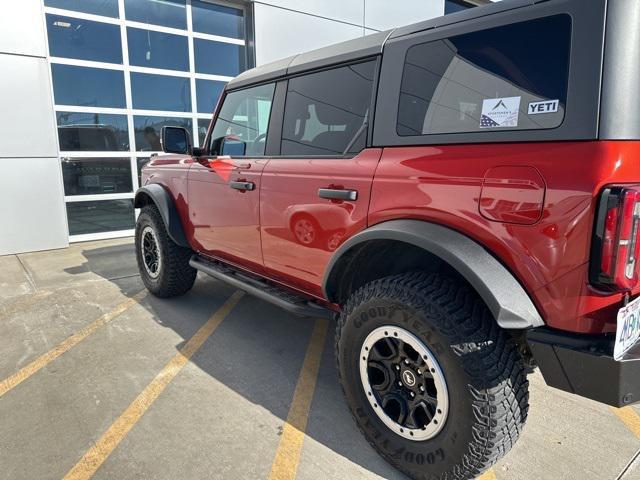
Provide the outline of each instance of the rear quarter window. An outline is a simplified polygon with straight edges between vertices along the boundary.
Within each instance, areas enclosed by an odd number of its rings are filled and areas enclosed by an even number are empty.
[[[404,64],[398,110],[397,133],[401,136],[516,130],[552,129],[562,125],[565,114],[571,43],[571,16],[563,14],[488,29],[412,46],[408,49]]]

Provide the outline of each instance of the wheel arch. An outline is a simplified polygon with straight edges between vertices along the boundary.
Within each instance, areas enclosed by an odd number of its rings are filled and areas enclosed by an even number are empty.
[[[500,326],[507,329],[523,329],[545,325],[544,321],[527,292],[511,272],[481,245],[461,233],[446,227],[425,221],[405,219],[388,221],[373,226],[348,239],[333,255],[327,267],[323,280],[323,291],[327,299],[335,303],[344,303],[348,294],[368,282],[389,275],[419,269],[436,271],[447,270],[454,272],[466,280],[482,298]],[[359,268],[366,261],[367,269]]]
[[[177,244],[183,247],[190,247],[185,234],[179,214],[173,200],[165,188],[158,184],[150,184],[138,189],[135,194],[134,203],[135,208],[141,208],[147,205],[152,204],[156,206],[162,218],[170,238]]]

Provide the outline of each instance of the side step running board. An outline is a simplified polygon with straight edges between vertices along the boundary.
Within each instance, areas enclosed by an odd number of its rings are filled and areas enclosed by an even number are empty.
[[[215,278],[231,285],[250,294],[280,307],[296,315],[307,317],[320,317],[332,319],[335,313],[331,310],[313,303],[305,298],[282,288],[250,276],[226,266],[221,263],[207,260],[197,255],[193,255],[189,262],[192,267]]]

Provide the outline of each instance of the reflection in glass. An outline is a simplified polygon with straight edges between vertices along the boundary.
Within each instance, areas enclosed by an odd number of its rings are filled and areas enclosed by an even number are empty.
[[[267,131],[275,84],[271,83],[228,93],[221,108],[212,133],[212,155],[253,156],[262,156],[265,150]]]
[[[62,16],[47,14],[46,18],[49,48],[50,56],[122,64],[122,55],[120,26]]]
[[[69,196],[76,195],[84,195],[126,193],[133,192],[131,170],[131,163],[129,158],[72,158],[62,160],[62,167],[65,195]]]
[[[135,225],[133,199],[124,199],[122,200],[109,200],[78,202],[71,202],[66,204],[68,222],[70,235],[76,235],[127,230],[133,229]]]
[[[556,15],[465,34],[445,39],[412,46],[407,52],[402,79],[397,128],[398,134],[404,136],[453,133],[556,128],[563,122],[566,97],[571,39],[571,18],[567,15]],[[542,101],[558,101],[557,111],[541,115],[529,115],[528,104]],[[505,103],[510,97],[514,103],[508,108]],[[509,118],[509,122],[500,122],[501,118]]]
[[[91,68],[58,64],[51,64],[52,72],[55,102],[58,105],[70,105],[117,108],[125,108],[124,74],[122,71]]]
[[[130,65],[174,70],[189,71],[188,41],[186,36],[176,35],[134,28],[127,28],[128,39],[129,61]]]
[[[244,38],[244,15],[243,10],[239,9],[210,3],[199,0],[192,0],[193,30],[197,32],[240,39]]]
[[[126,19],[140,22],[166,26],[179,29],[186,29],[186,4],[185,0],[125,0],[125,11]]]
[[[138,157],[136,160],[137,165],[138,183],[139,186],[142,186],[141,175],[141,171],[144,166],[145,165],[150,161],[150,157]]]
[[[190,112],[191,107],[190,81],[188,78],[131,72],[131,84],[133,108],[147,110],[156,110]]]
[[[467,9],[471,8],[471,6],[460,3],[454,0],[445,0],[445,14],[455,13],[455,12],[467,10]]]
[[[199,144],[201,148],[204,147],[204,141],[211,121],[210,119],[204,120],[206,119],[198,119],[198,132]]]
[[[197,73],[201,73],[225,76],[234,77],[246,69],[245,50],[244,46],[233,44],[206,40],[194,38],[195,69]]]
[[[60,150],[65,151],[129,151],[128,125],[126,115],[121,115],[94,113],[56,112]]]
[[[215,106],[226,84],[225,82],[200,79],[196,79],[197,105],[197,109],[199,113],[212,113]]]
[[[44,2],[45,6],[69,10],[117,18],[119,17],[118,4],[118,0],[45,0]]]
[[[161,134],[161,130],[163,126],[176,126],[185,128],[192,133],[192,123],[191,119],[185,118],[162,117],[150,116],[134,116],[134,126],[136,149],[138,151],[161,151],[162,147],[160,142]]]
[[[293,78],[289,81],[282,134],[281,151],[282,155],[341,155],[348,152],[357,153],[365,147],[367,120],[371,103],[375,62],[371,61],[324,71]]]

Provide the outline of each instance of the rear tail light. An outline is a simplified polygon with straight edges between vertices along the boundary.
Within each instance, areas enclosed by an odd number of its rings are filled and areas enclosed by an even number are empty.
[[[633,289],[638,283],[638,260],[640,252],[640,242],[638,238],[640,223],[640,186],[613,186],[605,189],[602,193],[599,202],[592,251],[590,278],[590,282],[597,287],[617,291],[627,291]]]

